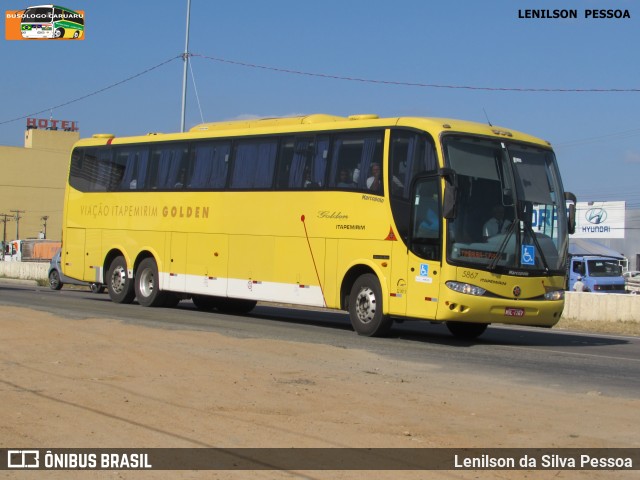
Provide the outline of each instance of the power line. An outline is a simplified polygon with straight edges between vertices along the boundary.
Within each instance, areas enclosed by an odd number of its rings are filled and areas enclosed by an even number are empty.
[[[490,91],[519,92],[558,93],[636,93],[640,92],[640,88],[538,88],[516,87],[488,87],[468,85],[435,84],[390,80],[383,80],[362,78],[345,76],[315,72],[310,72],[279,67],[257,64],[191,53],[190,57],[198,57],[216,62],[229,64],[248,68],[259,69],[289,74],[355,82],[389,85],[427,88],[456,89]]]
[[[640,135],[640,129],[634,129],[625,131],[614,133],[582,139],[569,141],[562,143],[554,144],[554,148],[557,150],[563,148],[569,148],[577,146],[581,146],[599,142],[605,140],[617,140],[624,139]]]
[[[197,57],[212,61],[249,68],[259,69],[288,74],[354,82],[399,86],[428,88],[473,90],[480,91],[515,92],[562,93],[640,93],[640,88],[538,88],[516,87],[488,87],[468,85],[435,84],[390,80],[384,80],[353,77],[315,72],[310,72],[279,67],[251,63],[199,54],[189,54],[190,57]],[[48,107],[39,111],[20,116],[9,120],[0,121],[0,125],[7,124],[72,104],[96,95],[140,77],[179,58],[184,58],[184,54],[182,53],[124,79],[82,96],[55,106]],[[637,131],[628,131],[621,134],[635,135]],[[560,146],[573,146],[574,143],[583,141],[574,141]]]
[[[172,61],[182,57],[182,55],[177,55],[156,65],[122,80],[80,97],[76,98],[55,106],[49,107],[39,111],[8,120],[0,122],[0,125],[2,125],[25,119],[33,116],[69,105],[91,97],[135,79],[169,63]]]

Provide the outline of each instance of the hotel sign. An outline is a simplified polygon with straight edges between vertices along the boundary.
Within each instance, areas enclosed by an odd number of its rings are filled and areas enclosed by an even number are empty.
[[[79,130],[78,121],[59,120],[49,119],[27,118],[27,123],[26,125],[27,129],[35,128],[42,129],[60,130],[77,132]]]

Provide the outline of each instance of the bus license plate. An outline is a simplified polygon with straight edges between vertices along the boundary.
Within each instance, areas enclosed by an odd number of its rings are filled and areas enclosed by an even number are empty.
[[[524,317],[525,315],[525,310],[520,308],[505,308],[505,316],[518,317]]]

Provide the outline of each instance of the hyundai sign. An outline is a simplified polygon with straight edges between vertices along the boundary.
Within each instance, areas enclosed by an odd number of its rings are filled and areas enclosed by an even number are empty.
[[[625,201],[619,201],[617,202],[578,202],[576,206],[576,231],[572,238],[624,238],[625,226]]]

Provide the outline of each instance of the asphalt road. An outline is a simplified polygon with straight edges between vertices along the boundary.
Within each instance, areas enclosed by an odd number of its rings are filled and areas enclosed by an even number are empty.
[[[519,384],[533,385],[589,394],[637,398],[640,394],[640,338],[530,328],[491,326],[480,339],[471,342],[454,339],[444,326],[425,322],[407,322],[395,325],[389,338],[384,339],[360,337],[352,331],[346,314],[340,312],[299,309],[260,305],[249,315],[239,316],[197,311],[190,301],[182,301],[177,308],[169,309],[144,308],[138,305],[120,305],[112,303],[107,294],[92,294],[87,290],[65,289],[56,292],[44,287],[23,286],[0,282],[0,304],[34,309],[77,320],[88,318],[110,318],[151,328],[204,330],[239,338],[268,338],[294,342],[323,344],[353,349],[362,349],[378,354],[382,361],[401,360],[421,363],[455,373],[460,372],[493,376]]]

